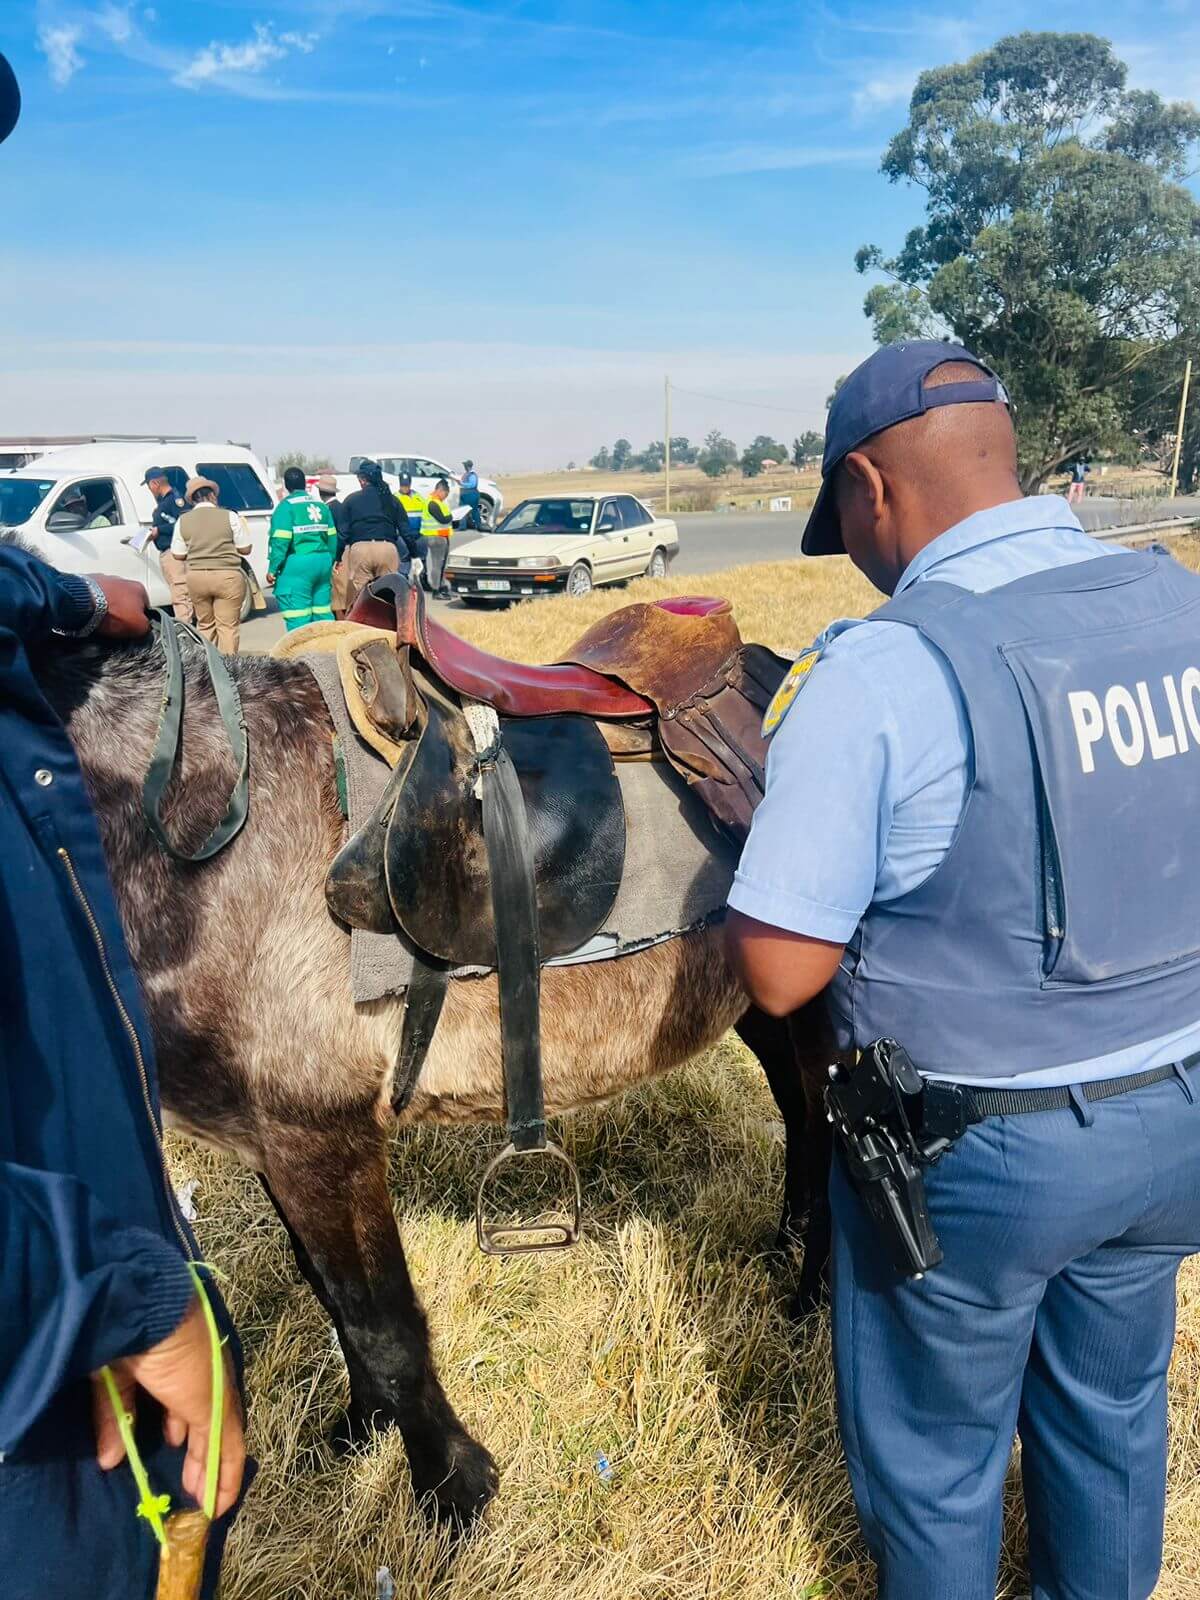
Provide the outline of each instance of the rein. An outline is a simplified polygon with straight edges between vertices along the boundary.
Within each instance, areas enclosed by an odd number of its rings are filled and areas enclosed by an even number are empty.
[[[249,746],[239,691],[220,653],[191,626],[181,622],[162,609],[151,615],[151,630],[161,644],[167,666],[156,738],[142,792],[143,818],[159,845],[177,862],[194,863],[209,860],[236,836],[247,819],[249,804]],[[162,801],[179,757],[185,706],[185,683],[180,638],[185,633],[205,652],[207,672],[238,773],[224,814],[194,853],[183,852],[169,839],[161,814]]]

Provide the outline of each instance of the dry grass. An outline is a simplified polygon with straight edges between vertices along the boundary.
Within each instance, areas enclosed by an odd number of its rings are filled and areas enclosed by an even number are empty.
[[[718,480],[709,479],[697,466],[675,467],[671,470],[672,508],[677,511],[708,510],[719,504],[745,508],[776,495],[792,495],[796,510],[812,503],[820,480],[819,469],[784,466],[769,470],[750,480],[736,468]],[[664,502],[665,478],[663,472],[647,473],[640,470],[604,472],[592,471],[561,471],[509,476],[498,480],[508,509],[525,497],[548,494],[626,492],[635,494],[661,511]]]
[[[782,1187],[782,1150],[774,1134],[772,1101],[752,1060],[731,1037],[704,1059],[602,1112],[576,1117],[562,1132],[581,1168],[588,1208],[589,1237],[572,1255],[498,1264],[477,1254],[469,1221],[474,1182],[495,1135],[431,1130],[397,1140],[392,1185],[414,1276],[426,1300],[445,1386],[469,1427],[490,1445],[502,1469],[502,1492],[482,1532],[453,1559],[413,1512],[401,1443],[393,1434],[343,1462],[322,1441],[345,1397],[345,1375],[325,1318],[294,1270],[283,1235],[251,1174],[180,1139],[170,1145],[177,1177],[199,1177],[199,1234],[207,1257],[223,1271],[249,1356],[252,1443],[261,1473],[230,1543],[224,1600],[372,1600],[376,1567],[390,1566],[400,1600],[474,1600],[503,1593],[527,1600],[750,1600],[866,1600],[872,1591],[836,1440],[825,1316],[793,1329],[783,1316],[792,1270],[776,1271],[762,1251]],[[1189,1265],[1181,1280],[1179,1326],[1171,1385],[1172,1437],[1166,1563],[1158,1600],[1197,1600],[1200,1581],[1200,1271]],[[700,579],[700,588],[734,598],[747,634],[783,648],[802,646],[829,617],[868,609],[872,592],[842,561],[748,567]],[[588,622],[625,600],[667,593],[677,584],[644,581],[579,602],[555,599],[461,620],[464,634],[510,654],[545,659],[561,651]],[[1001,1593],[1019,1591],[1023,1532],[1019,1515],[1011,1516]],[[1176,542],[1187,563],[1200,568],[1200,539]],[[595,1470],[598,1450],[612,1462],[616,1481],[605,1485]]]

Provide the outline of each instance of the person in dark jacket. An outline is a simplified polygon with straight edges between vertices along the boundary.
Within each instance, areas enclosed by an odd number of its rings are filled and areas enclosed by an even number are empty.
[[[148,469],[143,480],[157,502],[152,518],[154,544],[159,553],[160,568],[170,590],[173,613],[180,620],[190,624],[194,619],[194,610],[189,590],[186,561],[173,552],[172,545],[176,522],[190,510],[188,502],[174,489],[164,468],[155,466]]]
[[[145,1521],[136,1516],[137,1492],[98,1373],[109,1364],[130,1413],[154,1493],[170,1495],[173,1509],[201,1494],[209,1443],[212,1352],[189,1265],[200,1256],[168,1185],[163,1161],[153,1046],[82,773],[67,736],[38,687],[26,647],[56,648],[51,636],[133,638],[147,632],[146,592],[135,582],[61,575],[24,550],[0,542],[0,1102],[0,1590],[6,1600],[49,1600],[78,1593],[92,1600],[150,1600],[156,1589],[159,1549]],[[203,1593],[213,1595],[224,1537],[243,1477],[245,1447],[233,1383],[222,1430],[220,1488]],[[224,1333],[233,1338],[228,1315],[210,1282],[206,1289]]]
[[[420,533],[410,528],[409,519],[384,478],[380,465],[365,458],[358,466],[359,489],[346,496],[336,517],[338,537],[333,587],[333,610],[336,617],[343,617],[350,610],[360,590],[375,578],[398,570],[408,576],[412,559],[421,555]]]

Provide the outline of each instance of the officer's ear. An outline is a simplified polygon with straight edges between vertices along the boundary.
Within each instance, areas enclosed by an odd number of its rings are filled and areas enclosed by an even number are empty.
[[[860,451],[850,451],[840,465],[839,508],[842,519],[852,518],[877,525],[883,515],[885,496],[884,481],[878,469],[868,456]]]

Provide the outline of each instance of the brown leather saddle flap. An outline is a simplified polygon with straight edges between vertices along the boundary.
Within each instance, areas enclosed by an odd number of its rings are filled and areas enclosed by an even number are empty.
[[[674,597],[666,601],[630,604],[600,619],[577,640],[563,660],[616,679],[654,705],[661,715],[669,717],[731,665],[743,643],[729,600],[704,597]]]
[[[753,812],[764,794],[767,741],[762,732],[763,715],[791,663],[760,644],[743,645],[732,660],[670,717],[663,717],[657,725],[658,736],[670,761],[703,801],[719,829],[738,844],[746,840]]]

